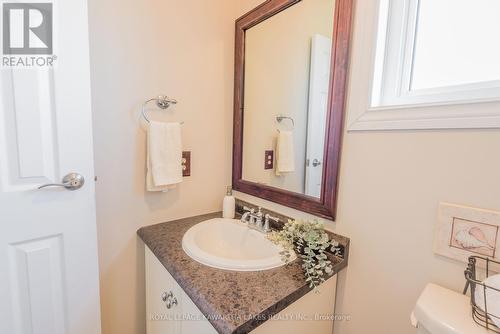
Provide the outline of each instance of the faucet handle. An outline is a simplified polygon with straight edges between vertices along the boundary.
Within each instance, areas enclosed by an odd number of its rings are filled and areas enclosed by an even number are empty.
[[[266,214],[265,217],[266,220],[272,220],[278,223],[279,221],[280,223],[280,219],[278,217],[274,217],[269,214]]]
[[[245,207],[244,205],[243,210],[248,212],[250,213],[254,213],[255,211],[255,209],[254,208],[250,208],[246,206]]]
[[[265,214],[264,218],[265,216],[264,226],[263,228],[265,232],[269,232],[270,230],[270,225],[269,227],[270,220],[275,221],[277,223],[281,222],[280,221],[280,219],[276,217],[274,217],[269,214]]]

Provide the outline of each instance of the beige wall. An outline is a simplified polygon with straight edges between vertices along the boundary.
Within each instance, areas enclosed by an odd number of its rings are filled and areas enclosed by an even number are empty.
[[[305,167],[308,115],[311,42],[314,35],[319,34],[332,38],[334,0],[305,0],[247,30],[245,36],[245,94],[243,166],[243,179],[274,186],[291,191],[303,193],[305,184]],[[274,169],[264,170],[264,150],[276,150],[277,129],[289,130],[293,129],[295,160],[295,171],[277,176]],[[295,128],[288,119],[278,124],[275,119],[278,113],[294,118]]]
[[[416,300],[426,283],[434,282],[459,291],[464,287],[463,271],[466,265],[432,254],[433,229],[436,221],[438,202],[446,201],[500,210],[500,159],[497,153],[500,142],[500,130],[437,130],[433,131],[345,132],[343,140],[337,222],[327,224],[330,229],[350,237],[352,242],[349,267],[340,277],[337,301],[337,312],[351,315],[352,321],[337,323],[335,334],[408,334],[415,333],[409,322],[409,316]],[[366,26],[365,15],[373,15],[371,0],[357,0],[356,9],[347,112],[354,113],[359,105],[356,101],[364,98],[366,83],[353,79],[361,76],[359,72],[367,70],[365,52],[371,41],[359,33]],[[244,198],[295,216],[313,218],[308,215],[243,194],[237,193],[238,197]],[[241,13],[256,5],[261,1],[241,0]]]
[[[89,6],[95,151],[97,182],[97,204],[103,334],[140,334],[145,332],[144,280],[143,246],[136,237],[135,231],[142,226],[188,216],[220,210],[223,195],[230,178],[229,168],[231,133],[227,131],[231,126],[233,62],[233,11],[231,2],[224,0],[143,0],[89,0]],[[146,193],[144,184],[145,166],[145,132],[139,126],[138,118],[140,105],[144,100],[163,92],[179,100],[179,105],[165,113],[164,120],[184,120],[183,132],[184,149],[192,151],[192,176],[185,179],[178,189],[167,193]]]

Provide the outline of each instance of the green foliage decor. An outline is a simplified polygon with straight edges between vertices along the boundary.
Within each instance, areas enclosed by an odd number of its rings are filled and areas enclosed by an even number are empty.
[[[289,264],[291,257],[291,251],[294,250],[302,262],[302,266],[306,281],[310,287],[315,289],[329,276],[333,275],[332,265],[325,252],[329,247],[334,255],[340,256],[340,249],[337,242],[329,239],[328,235],[325,231],[322,223],[317,221],[289,220],[280,231],[274,231],[268,234],[268,239],[274,243],[283,247],[284,250],[280,253],[284,262]]]

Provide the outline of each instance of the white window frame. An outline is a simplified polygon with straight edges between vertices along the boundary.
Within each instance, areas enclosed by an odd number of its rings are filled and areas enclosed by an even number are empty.
[[[364,49],[357,52],[365,52],[366,56],[357,56],[371,64],[370,76],[365,78],[370,84],[366,108],[361,112],[355,112],[353,117],[348,118],[350,130],[421,129],[444,128],[500,128],[500,80],[419,90],[410,90],[411,76],[419,0],[377,0],[375,5],[363,2],[368,8],[361,19],[358,14],[366,9],[358,7],[355,34],[359,33],[364,40],[372,40],[373,42],[364,44]],[[356,85],[351,71],[351,91]]]

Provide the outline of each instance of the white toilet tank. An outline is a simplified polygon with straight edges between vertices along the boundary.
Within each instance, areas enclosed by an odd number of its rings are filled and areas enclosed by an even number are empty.
[[[417,328],[417,334],[490,334],[492,333],[475,323],[472,317],[472,312],[469,297],[434,284],[428,284],[420,296],[417,302],[411,317],[412,324]]]

